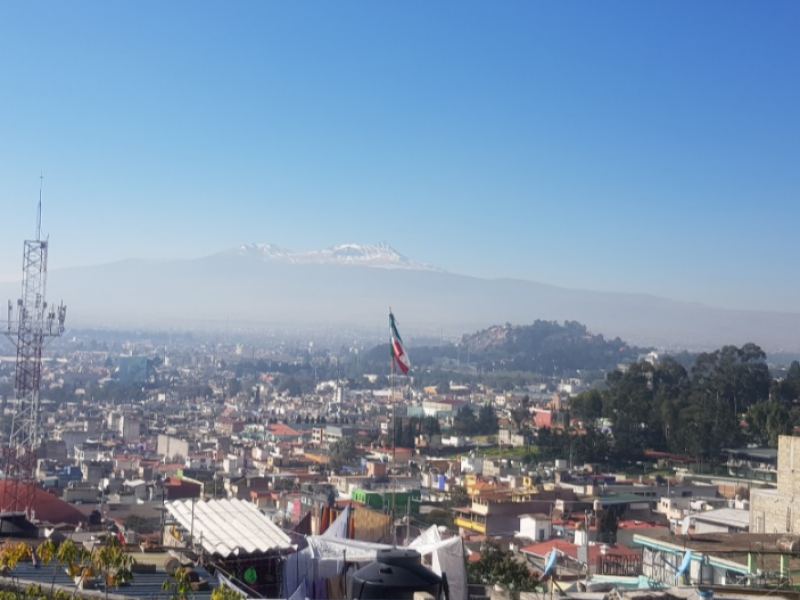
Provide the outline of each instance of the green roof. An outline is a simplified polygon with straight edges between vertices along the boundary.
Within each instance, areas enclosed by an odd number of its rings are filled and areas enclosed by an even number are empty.
[[[652,499],[642,496],[630,493],[625,494],[611,494],[603,496],[594,497],[600,500],[602,506],[609,506],[623,504],[627,504],[645,502],[651,502]]]

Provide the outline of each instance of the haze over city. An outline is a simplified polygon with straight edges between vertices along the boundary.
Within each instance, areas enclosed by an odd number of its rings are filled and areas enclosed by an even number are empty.
[[[445,0],[435,2],[147,0],[128,2],[0,2],[0,302],[10,299],[0,321],[0,600],[269,600],[714,600],[799,600],[800,484],[800,292],[795,263],[800,250],[800,4],[795,0],[706,2]]]
[[[0,10],[0,73],[5,93],[0,96],[0,200],[4,235],[0,236],[0,281],[19,279],[21,239],[33,236],[40,172],[44,172],[44,232],[51,236],[50,270],[134,259],[199,258],[247,243],[272,243],[300,253],[344,243],[388,243],[413,261],[480,278],[509,277],[580,289],[642,293],[725,308],[798,312],[800,287],[792,269],[800,244],[794,228],[800,214],[800,133],[797,29],[800,9],[795,2],[700,4],[646,3],[577,4],[448,2],[431,4],[344,2],[314,4],[241,2],[234,8],[209,2],[80,3],[5,3]]]

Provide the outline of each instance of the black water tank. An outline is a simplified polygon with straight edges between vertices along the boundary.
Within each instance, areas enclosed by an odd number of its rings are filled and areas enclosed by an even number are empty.
[[[421,564],[421,555],[415,550],[405,550],[387,549],[378,551],[376,561],[360,569],[353,574],[352,591],[352,600],[413,600],[414,592],[426,592],[439,599],[443,579]]]

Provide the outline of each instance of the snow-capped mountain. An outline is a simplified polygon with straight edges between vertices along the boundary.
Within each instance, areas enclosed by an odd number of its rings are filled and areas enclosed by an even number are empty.
[[[303,252],[294,252],[272,244],[248,244],[242,245],[232,251],[239,255],[250,257],[270,262],[282,262],[291,264],[367,266],[375,268],[436,271],[441,270],[434,267],[412,261],[398,252],[387,244],[367,245],[347,243],[320,250],[315,250]]]
[[[404,330],[429,333],[474,331],[499,323],[531,323],[536,319],[561,321],[573,319],[585,324],[594,333],[621,337],[635,344],[708,350],[727,344],[757,343],[767,350],[797,351],[800,347],[795,333],[800,330],[800,315],[725,310],[642,295],[567,289],[535,282],[509,279],[484,279],[452,273],[413,262],[385,245],[367,246],[348,244],[311,252],[293,252],[270,244],[241,246],[200,258],[172,260],[133,260],[96,266],[50,270],[47,291],[53,301],[63,298],[70,307],[70,327],[144,326],[216,328],[232,319],[248,326],[291,327],[385,328],[387,306],[394,306],[403,317]],[[0,283],[0,298],[15,298],[19,291],[19,282]]]

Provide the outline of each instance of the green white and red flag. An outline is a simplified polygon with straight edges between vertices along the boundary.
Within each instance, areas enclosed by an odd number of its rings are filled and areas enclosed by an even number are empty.
[[[407,374],[411,366],[410,360],[406,351],[401,337],[398,331],[394,315],[390,309],[389,315],[390,333],[392,356],[395,363],[403,374]]]

